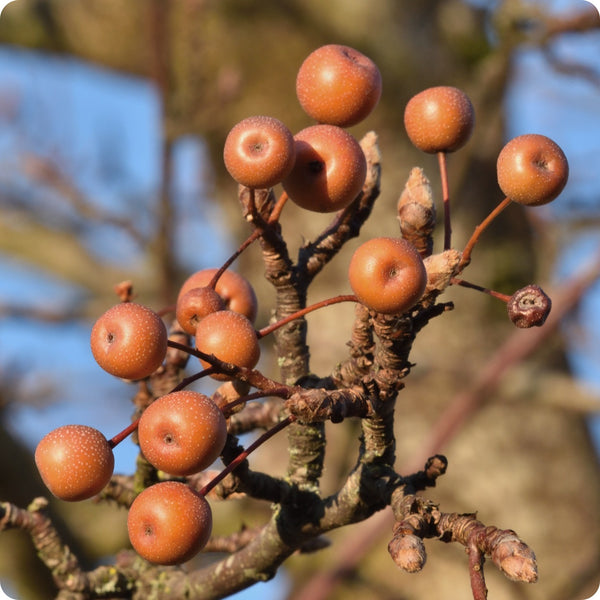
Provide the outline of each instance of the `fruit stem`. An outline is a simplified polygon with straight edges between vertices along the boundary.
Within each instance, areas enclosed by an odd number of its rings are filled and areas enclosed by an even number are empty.
[[[176,309],[176,304],[171,304],[173,305],[169,305],[157,310],[156,312],[160,317],[164,317],[168,314],[173,313]]]
[[[222,275],[244,250],[260,237],[262,234],[262,230],[257,227],[252,233],[226,261],[216,272],[206,287],[210,288],[214,290],[218,281]]]
[[[256,205],[256,195],[255,188],[248,188],[249,192],[249,196],[248,209],[251,216],[252,221],[257,221],[258,213]]]
[[[204,486],[199,492],[204,497],[220,482],[236,468],[255,450],[261,445],[297,419],[292,415],[289,416],[267,431],[256,440],[227,465],[223,470]]]
[[[469,288],[485,293],[491,296],[501,300],[506,303],[510,300],[511,296],[478,285],[456,277],[450,280],[451,284]]]
[[[262,227],[257,227],[252,233],[227,260],[218,270],[213,276],[207,287],[214,289],[220,277],[242,252],[262,235],[264,231]],[[274,224],[279,218],[283,208],[287,201],[288,197],[287,193],[283,192],[275,204],[267,222],[268,226]],[[255,190],[250,188],[251,207],[254,214],[256,212],[255,201]]]
[[[219,279],[222,275],[244,250],[260,237],[264,231],[262,227],[257,227],[250,235],[216,272],[207,286],[214,290]],[[274,206],[270,216],[267,222],[269,225],[273,224],[277,221],[288,198],[287,194],[284,191]],[[251,205],[255,213],[255,193],[254,189],[250,189]]]
[[[318,309],[334,304],[345,302],[359,302],[358,298],[354,295],[340,295],[324,300],[323,300],[299,310],[276,322],[256,331],[258,339],[260,339],[271,333],[281,327],[296,319],[300,318],[309,313]]]
[[[231,409],[240,404],[246,403],[246,402],[267,397],[279,397],[287,400],[293,393],[293,388],[286,386],[278,389],[266,390],[259,391],[242,396],[222,406],[221,409],[226,418],[230,415]]]
[[[281,388],[281,384],[265,376],[259,371],[236,366],[232,364],[223,362],[214,355],[205,353],[199,350],[172,340],[168,340],[167,344],[170,347],[187,353],[211,364],[211,366],[203,370],[202,373],[211,374],[214,372],[220,373],[224,373],[247,382],[258,389],[268,391],[272,389],[276,390]],[[202,376],[198,373],[198,377]]]
[[[108,443],[111,449],[115,447],[137,429],[139,422],[140,418],[137,418],[128,426],[123,430],[108,441]]]
[[[205,361],[211,363],[222,362],[214,356],[203,352],[199,350],[172,340],[168,340],[167,344],[170,347],[187,353],[197,358]],[[213,368],[214,367],[209,367],[201,372],[203,372]]]
[[[462,257],[458,267],[458,272],[462,271],[470,262],[472,250],[478,241],[483,232],[490,224],[511,202],[510,198],[506,197],[503,201],[498,204],[490,213],[475,229],[471,237],[467,243],[462,253]]]
[[[219,371],[213,366],[206,368],[203,370],[193,374],[181,380],[170,392],[171,393],[179,391],[185,388],[192,383],[197,380],[203,377],[208,376]]]
[[[449,250],[451,247],[451,236],[452,236],[450,203],[449,192],[446,152],[442,151],[437,153],[441,180],[443,205],[444,209],[444,250]]]
[[[273,207],[267,223],[271,225],[275,223],[279,220],[281,213],[289,197],[285,191],[283,191],[279,198]]]

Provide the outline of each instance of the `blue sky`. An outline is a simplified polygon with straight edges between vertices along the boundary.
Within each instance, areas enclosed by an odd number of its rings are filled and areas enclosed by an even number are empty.
[[[32,149],[61,161],[86,192],[100,204],[123,216],[140,215],[142,229],[150,223],[144,219],[144,199],[154,194],[158,185],[159,162],[158,133],[158,106],[152,88],[142,79],[121,76],[71,60],[39,56],[33,53],[0,47],[0,98],[9,98],[0,103],[0,185],[28,185],[27,181],[13,181],[22,152]],[[9,411],[9,424],[32,448],[46,432],[69,421],[94,425],[110,437],[121,429],[114,422],[128,423],[131,410],[123,384],[100,371],[89,352],[89,323],[75,322],[66,327],[49,324],[35,324],[24,319],[0,320],[0,370],[10,366],[22,370],[22,388],[34,398],[36,390],[55,389],[55,403],[39,407],[35,402]],[[563,218],[573,201],[598,203],[600,169],[589,164],[600,152],[600,117],[599,88],[589,83],[550,71],[538,51],[523,51],[506,105],[510,136],[532,132],[542,132],[556,140],[564,148],[572,166],[570,180],[561,200],[547,210],[549,218]],[[220,264],[231,246],[226,233],[219,227],[218,208],[197,201],[211,192],[197,172],[204,150],[198,139],[183,139],[177,148],[175,194],[183,215],[179,251],[183,262],[193,269],[198,268],[195,254],[189,253],[190,240],[203,240],[208,263]],[[0,257],[0,298],[35,306],[67,306],[82,292],[8,257]],[[570,357],[574,370],[585,383],[600,390],[600,321],[597,315],[600,304],[600,285],[594,287],[581,307],[588,333],[587,346],[572,349]],[[108,260],[121,261],[125,255],[134,262],[142,251],[112,230],[99,228],[90,239],[90,251],[102,253]],[[587,62],[597,70],[600,53],[600,33],[573,40],[566,39],[555,48],[564,58]],[[570,271],[581,253],[600,244],[599,232],[590,231],[564,253],[556,275]],[[238,598],[284,598],[285,574],[242,594]],[[128,441],[116,448],[116,470],[131,473],[137,449]],[[583,0],[547,3],[563,8],[581,5]],[[600,441],[600,422],[595,418],[593,427]]]

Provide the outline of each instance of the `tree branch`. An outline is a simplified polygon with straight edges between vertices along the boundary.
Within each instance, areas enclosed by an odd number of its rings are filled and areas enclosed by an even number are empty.
[[[367,161],[367,177],[362,190],[358,197],[345,209],[336,214],[331,224],[315,241],[307,244],[299,250],[298,265],[305,273],[310,282],[340,250],[344,243],[350,239],[359,235],[361,227],[370,215],[375,201],[380,194],[381,157],[377,142],[377,135],[373,132],[368,132],[360,142]]]

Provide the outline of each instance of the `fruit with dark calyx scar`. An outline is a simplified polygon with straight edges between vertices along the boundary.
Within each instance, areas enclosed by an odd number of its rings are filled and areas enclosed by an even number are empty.
[[[90,340],[92,353],[98,364],[107,372],[117,377],[132,380],[142,379],[152,374],[162,363],[166,355],[168,338],[166,326],[158,314],[147,307],[133,302],[122,302],[107,310],[93,325]]]
[[[295,136],[296,150],[296,162],[289,176],[283,180],[282,185],[292,201],[304,209],[322,213],[335,212],[348,206],[358,195],[365,181],[367,170],[366,158],[362,149],[356,139],[343,129],[332,125],[315,125],[301,131]]]
[[[216,291],[209,287],[204,286],[191,289],[178,297],[176,305],[176,319],[183,330],[190,335],[194,335],[198,324],[200,320],[210,313],[226,309],[225,304],[223,300]]]
[[[497,160],[497,174],[499,186],[504,194],[513,201],[528,206],[538,206],[551,202],[561,193],[567,183],[569,171],[568,161],[560,146],[548,137],[537,134],[525,134],[512,139],[502,149]]]
[[[163,565],[176,565],[190,560],[207,544],[212,531],[212,513],[207,500],[184,483],[172,481],[165,481],[153,485],[147,488],[136,497],[129,510],[127,522],[129,537],[134,548],[141,557],[152,563]]]
[[[292,132],[279,120],[268,116],[253,116],[242,120],[233,127],[226,138],[223,155],[226,168],[232,177],[239,183],[250,188],[269,188],[280,182],[291,170],[294,164],[295,150]]]
[[[369,240],[357,248],[351,260],[348,273],[350,284],[359,301],[372,310],[386,314],[400,314],[410,309],[422,298],[427,282],[427,273],[421,256],[412,244],[400,238],[379,237]]]
[[[210,398],[203,394],[188,390],[182,390],[167,394],[157,399],[144,410],[138,425],[138,437],[141,450],[144,456],[155,468],[175,476],[187,476],[198,472],[210,466],[219,456],[224,447],[227,436],[227,424],[222,412]]]

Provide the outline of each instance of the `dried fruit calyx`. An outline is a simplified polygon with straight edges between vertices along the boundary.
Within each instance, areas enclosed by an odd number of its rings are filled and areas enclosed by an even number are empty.
[[[507,304],[508,315],[512,322],[519,328],[528,328],[536,326],[542,326],[550,312],[552,303],[550,299],[546,294],[539,286],[531,284],[516,291],[511,297]]]

